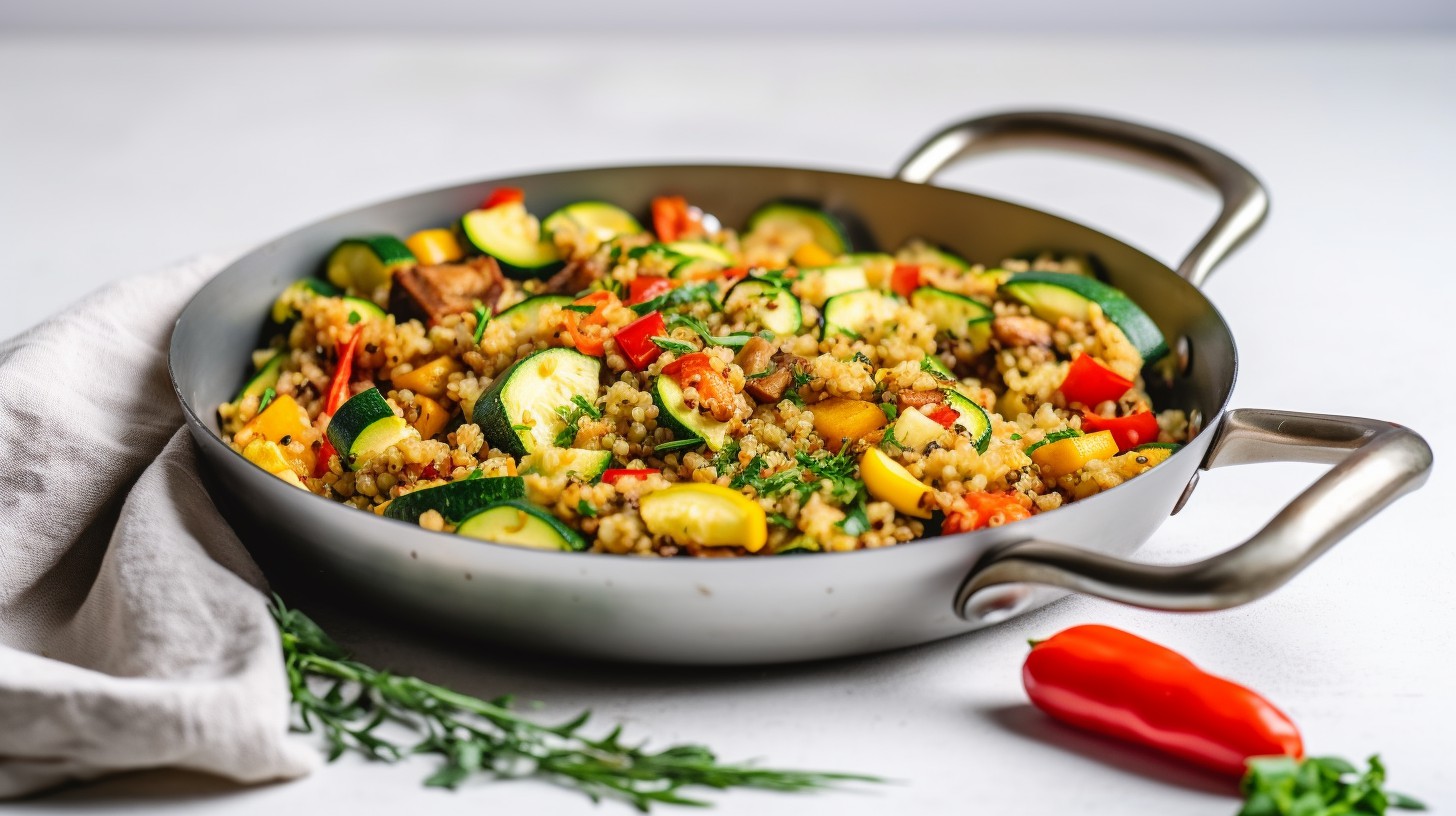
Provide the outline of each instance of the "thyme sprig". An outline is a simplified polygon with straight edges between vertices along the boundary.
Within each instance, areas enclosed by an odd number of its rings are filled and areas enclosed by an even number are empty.
[[[392,763],[415,754],[435,754],[445,761],[425,782],[426,786],[455,788],[478,773],[500,778],[535,776],[578,791],[595,801],[608,797],[619,798],[646,812],[655,804],[703,806],[709,803],[683,794],[684,788],[753,788],[784,792],[799,792],[831,787],[843,781],[878,782],[882,779],[858,774],[780,770],[720,762],[707,747],[679,744],[656,752],[623,742],[621,725],[597,739],[583,733],[590,711],[557,726],[541,725],[515,712],[510,696],[485,701],[415,678],[383,672],[351,659],[314,621],[275,597],[271,609],[281,634],[287,677],[300,732],[321,733],[328,743],[331,762],[350,750],[374,760]],[[405,726],[420,738],[412,744],[401,744],[378,732],[385,723]]]

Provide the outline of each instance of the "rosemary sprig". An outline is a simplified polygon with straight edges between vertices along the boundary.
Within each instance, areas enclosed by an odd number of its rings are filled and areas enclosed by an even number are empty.
[[[544,726],[523,717],[511,709],[511,697],[482,700],[416,678],[393,675],[353,660],[307,616],[286,606],[276,595],[270,608],[280,630],[288,682],[298,719],[297,730],[322,733],[328,743],[331,762],[349,750],[382,762],[394,762],[413,754],[426,753],[442,756],[445,763],[424,782],[428,786],[455,788],[476,773],[495,777],[534,776],[580,791],[596,802],[605,797],[621,798],[645,813],[654,804],[703,806],[709,803],[682,794],[685,788],[755,788],[789,793],[827,788],[844,781],[880,782],[877,777],[856,774],[768,769],[720,762],[707,747],[680,744],[656,752],[622,742],[622,726],[595,740],[581,732],[591,715],[588,711],[559,726]],[[420,736],[414,744],[398,744],[377,732],[384,723],[403,725]]]

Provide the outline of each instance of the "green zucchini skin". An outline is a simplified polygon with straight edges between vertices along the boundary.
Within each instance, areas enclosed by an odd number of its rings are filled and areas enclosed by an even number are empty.
[[[728,423],[718,421],[685,404],[681,388],[673,378],[667,375],[658,375],[652,390],[653,399],[659,410],[658,425],[672,431],[675,440],[697,439],[714,451],[720,450],[726,442]]]
[[[237,395],[234,402],[240,401],[247,396],[255,396],[260,397],[270,388],[276,387],[287,354],[280,351],[274,355],[250,378]]]
[[[574,299],[567,295],[546,294],[530,297],[502,311],[493,318],[493,322],[507,322],[516,333],[534,334],[539,322],[539,313],[544,307],[553,305],[563,307],[572,303]]]
[[[524,236],[532,230],[539,235],[541,229],[521,204],[505,204],[486,210],[474,210],[461,217],[458,229],[468,246],[477,252],[495,258],[503,273],[512,279],[525,280],[549,277],[564,266],[564,261],[551,243],[543,238],[533,241]],[[510,228],[507,222],[518,219],[519,225]],[[533,225],[527,231],[525,224]]]
[[[989,416],[983,408],[957,391],[946,390],[947,403],[961,415],[956,424],[958,430],[964,428],[964,432],[971,438],[978,452],[984,454],[989,448],[992,429]]]
[[[531,405],[539,423],[546,423],[547,428],[554,428],[560,421],[555,412],[556,406],[569,406],[573,395],[579,395],[595,403],[599,389],[601,361],[572,349],[562,348],[548,348],[533,353],[518,361],[500,375],[476,402],[472,417],[491,445],[510,454],[518,459],[534,451],[538,446],[537,435],[533,429],[520,429],[513,427],[522,424],[522,419],[508,405],[516,388],[549,387],[564,367],[574,367],[583,372],[589,372],[592,380],[590,391],[583,389],[563,391],[551,404]],[[543,378],[538,367],[549,357],[554,358],[553,373]]]
[[[641,234],[644,230],[639,221],[624,209],[608,202],[597,200],[585,200],[566,205],[547,216],[541,223],[541,230],[551,236],[569,222],[585,230],[594,231],[601,240],[610,240],[620,236]]]
[[[823,323],[821,330],[821,339],[826,339],[834,334],[841,334],[860,340],[870,329],[887,323],[902,303],[894,296],[872,289],[862,289],[843,293],[827,299],[822,309]]]
[[[762,279],[746,278],[731,286],[723,300],[723,306],[726,311],[751,313],[760,325],[778,335],[796,334],[802,327],[803,322],[801,302],[789,290]],[[768,308],[770,298],[776,307]]]
[[[330,420],[326,433],[345,466],[352,469],[355,463],[365,460],[413,433],[413,429],[401,418],[396,416],[378,388],[369,388],[344,402]]]
[[[525,473],[537,473],[548,476],[567,475],[573,474],[581,480],[595,484],[611,465],[613,460],[612,452],[605,450],[565,449],[566,461],[556,468],[546,468],[539,464],[542,452],[533,455],[532,463],[526,468]]]
[[[526,493],[523,478],[516,476],[502,476],[460,480],[433,487],[416,490],[393,499],[385,510],[384,517],[415,523],[423,513],[432,510],[438,511],[447,523],[455,524],[485,507],[505,501],[525,499]]]
[[[1090,277],[1072,273],[1042,272],[1022,272],[1014,275],[1001,285],[1001,291],[1024,303],[1039,317],[1054,323],[1063,315],[1085,320],[1087,303],[1096,303],[1108,320],[1117,325],[1142,356],[1145,365],[1165,356],[1169,350],[1162,332],[1149,315],[1121,290]]]
[[[456,534],[479,540],[509,545],[561,551],[582,551],[589,548],[588,542],[578,533],[544,509],[522,500],[508,500],[483,508],[464,519],[457,525]],[[525,516],[525,525],[517,530],[511,527],[521,520],[521,513]]]
[[[763,205],[749,216],[745,230],[745,234],[778,223],[795,225],[807,228],[813,237],[814,243],[832,255],[842,255],[851,251],[851,244],[846,228],[840,220],[819,208],[805,203],[789,201],[774,201]]]

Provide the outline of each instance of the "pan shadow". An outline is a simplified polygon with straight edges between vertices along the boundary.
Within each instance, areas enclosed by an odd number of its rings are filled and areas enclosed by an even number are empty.
[[[977,706],[970,709],[973,716],[989,722],[1008,734],[1044,745],[1050,745],[1140,780],[1157,782],[1171,787],[1234,798],[1237,794],[1237,785],[1225,778],[1148,749],[1077,729],[1056,721],[1030,705],[1023,704],[996,706]]]

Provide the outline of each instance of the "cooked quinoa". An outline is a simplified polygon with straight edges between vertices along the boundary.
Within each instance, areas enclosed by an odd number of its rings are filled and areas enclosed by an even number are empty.
[[[514,501],[559,522],[564,548],[647,556],[733,557],[873,548],[1015,521],[1115,487],[1163,462],[1190,431],[1184,411],[1156,409],[1144,388],[1151,322],[1123,297],[1114,316],[1097,297],[1059,313],[1017,287],[1017,281],[1096,281],[1076,258],[1003,259],[994,267],[968,263],[926,242],[913,241],[891,254],[850,254],[830,215],[803,206],[751,221],[740,234],[674,199],[660,199],[651,230],[573,218],[533,219],[515,199],[514,223],[552,261],[533,274],[471,230],[471,216],[453,232],[431,230],[385,245],[374,235],[329,259],[329,282],[290,286],[273,309],[277,335],[251,359],[257,374],[236,400],[218,408],[224,438],[233,448],[283,479],[323,497],[382,515],[403,495],[470,480],[497,480],[524,488]],[[597,383],[563,402],[513,414],[504,379],[549,349],[573,349],[589,358]],[[375,388],[401,429],[376,450],[328,425],[342,406]],[[455,533],[478,510],[430,505],[407,519],[431,530]],[[797,330],[782,330],[795,300],[802,316]],[[926,304],[951,303],[950,318]]]

